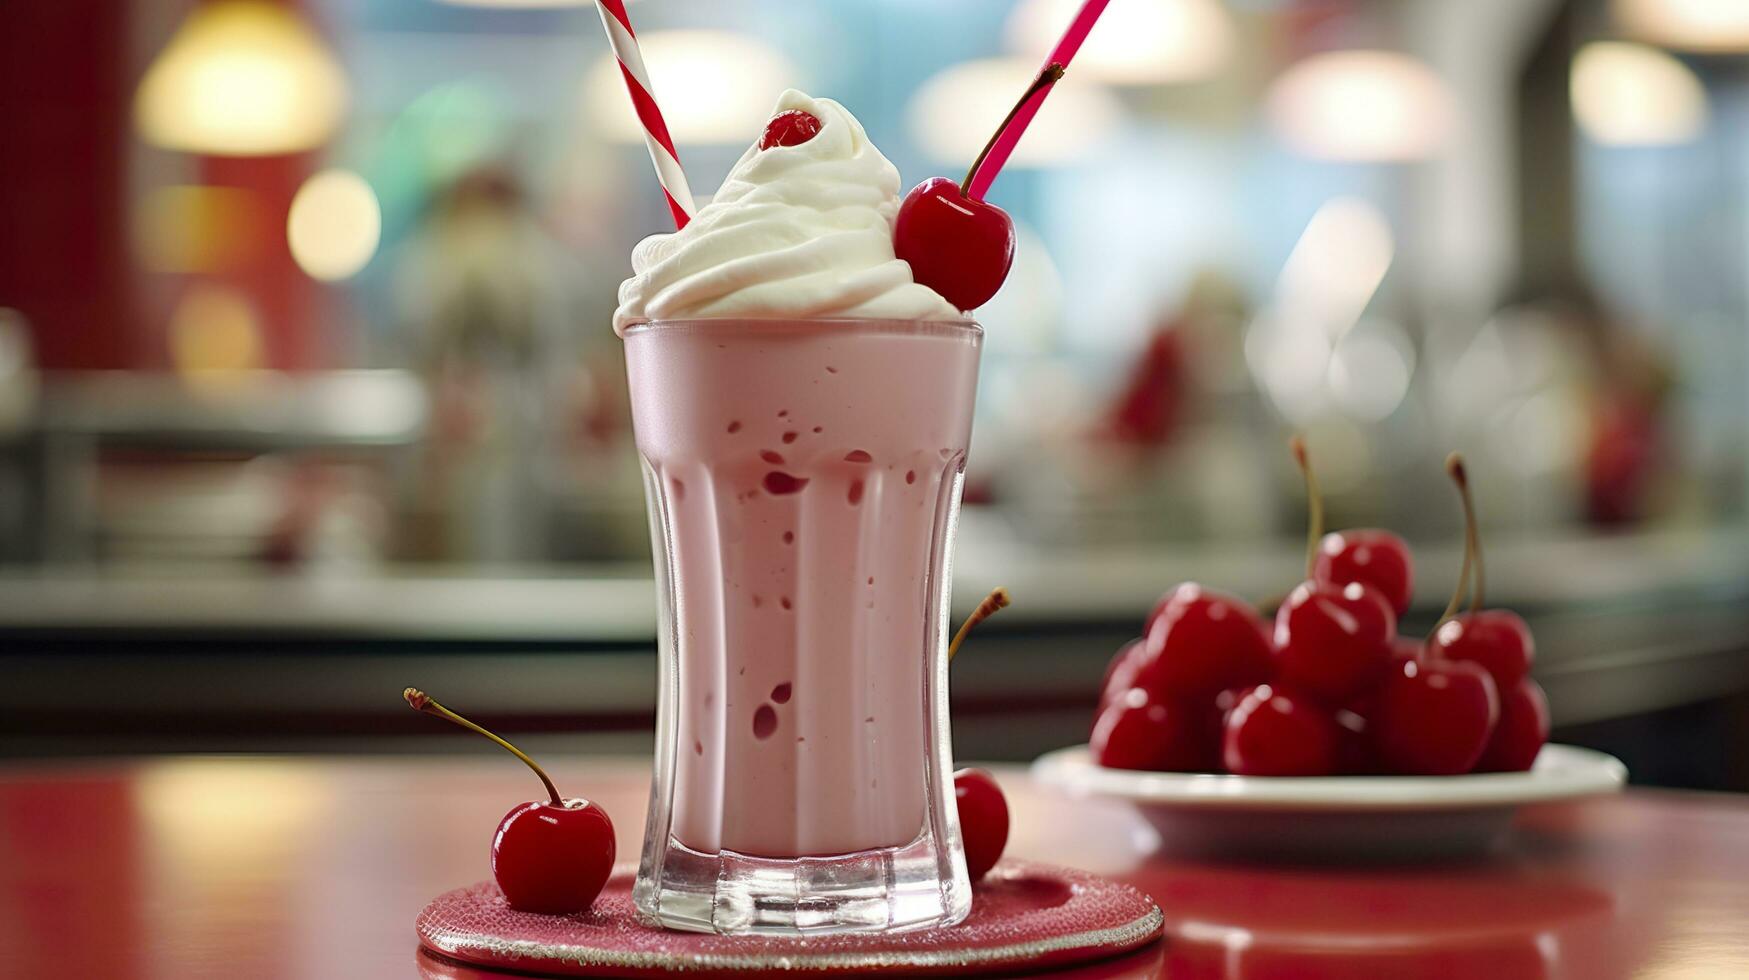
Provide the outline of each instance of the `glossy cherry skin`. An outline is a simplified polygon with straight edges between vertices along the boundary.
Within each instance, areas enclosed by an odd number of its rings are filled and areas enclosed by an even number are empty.
[[[1009,810],[1004,795],[991,774],[981,769],[970,768],[957,771],[954,775],[955,795],[967,867],[968,876],[974,882],[983,877],[1000,859],[1008,838],[1010,822]]]
[[[910,265],[914,280],[935,290],[960,310],[972,310],[984,304],[1000,289],[1012,265],[1016,237],[1011,217],[993,204],[962,195],[958,184],[946,177],[932,177],[911,189],[901,204],[894,227],[894,253]]]
[[[1476,663],[1431,658],[1398,663],[1380,690],[1377,709],[1369,720],[1374,748],[1389,772],[1405,775],[1456,775],[1472,771],[1492,735],[1501,708],[1493,678]]]
[[[1408,545],[1400,536],[1383,529],[1352,529],[1326,534],[1320,543],[1313,570],[1313,581],[1340,586],[1357,581],[1370,586],[1381,594],[1399,617],[1409,608],[1413,587],[1413,565]]]
[[[1342,709],[1335,712],[1334,717],[1337,727],[1336,772],[1342,775],[1367,775],[1380,774],[1381,768],[1370,734],[1370,723],[1366,715],[1352,709]]]
[[[1260,685],[1243,692],[1225,720],[1222,758],[1227,770],[1235,775],[1260,776],[1324,776],[1336,772],[1339,735],[1334,715],[1310,697],[1278,685]]]
[[[1235,597],[1191,583],[1183,583],[1164,595],[1149,617],[1142,659],[1133,683],[1162,698],[1206,700],[1227,689],[1256,685],[1268,679],[1272,668],[1272,653],[1262,620],[1250,605]]]
[[[1340,705],[1369,689],[1381,677],[1391,657],[1397,619],[1383,595],[1359,582],[1338,586],[1304,581],[1290,593],[1276,614],[1274,637],[1276,678],[1290,689],[1317,696],[1330,705]]]
[[[616,844],[612,823],[604,809],[588,800],[566,799],[563,808],[548,801],[523,803],[512,809],[500,822],[491,849],[493,875],[511,907],[521,911],[554,914],[576,913],[587,909],[599,894],[610,873],[615,858]]]
[[[1209,739],[1209,725],[1202,705],[1181,701],[1157,698],[1144,688],[1131,689],[1103,710],[1095,724],[1090,743],[1093,759],[1097,764],[1108,768],[1153,771],[1207,772],[1215,768],[1214,748]]]
[[[1447,659],[1473,661],[1487,669],[1502,692],[1513,687],[1528,674],[1534,655],[1534,639],[1528,626],[1521,617],[1507,610],[1491,609],[1459,616],[1442,625],[1433,638],[1433,655]]]
[[[1141,639],[1135,639],[1122,646],[1108,664],[1101,688],[1101,692],[1095,719],[1113,701],[1135,686],[1135,679],[1143,664],[1146,643]]]
[[[1478,772],[1528,771],[1548,738],[1550,723],[1547,697],[1538,683],[1526,676],[1516,684],[1502,692],[1500,717],[1493,734],[1474,768]]]
[[[795,146],[811,140],[820,130],[821,124],[818,118],[804,111],[793,109],[775,114],[767,124],[758,145],[763,150],[779,146]]]

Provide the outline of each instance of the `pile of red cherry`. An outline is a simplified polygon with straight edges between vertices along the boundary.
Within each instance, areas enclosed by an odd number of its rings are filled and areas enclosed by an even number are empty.
[[[1272,632],[1254,608],[1241,599],[1189,582],[1168,591],[1147,618],[1143,636],[1120,649],[1107,671],[1091,742],[1094,759],[1104,767],[1140,770],[1229,773],[1248,776],[1437,775],[1528,770],[1548,736],[1546,696],[1528,672],[1535,648],[1529,627],[1512,611],[1482,609],[1482,564],[1474,511],[1461,458],[1454,452],[1446,464],[1463,500],[1467,528],[1463,570],[1452,602],[1426,641],[1397,636],[1397,619],[1409,606],[1413,572],[1408,546],[1397,534],[1372,528],[1320,535],[1322,506],[1303,442],[1295,438],[1292,451],[1306,477],[1311,515],[1307,579],[1292,590],[1275,615]]]

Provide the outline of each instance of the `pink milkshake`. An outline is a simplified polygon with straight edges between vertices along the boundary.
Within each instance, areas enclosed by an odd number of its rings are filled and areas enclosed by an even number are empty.
[[[791,92],[779,104],[817,116],[821,130],[805,144],[749,150],[713,201],[682,231],[640,244],[616,321],[625,341],[636,442],[645,467],[663,615],[656,774],[636,897],[642,912],[670,927],[725,932],[821,932],[912,928],[958,921],[971,902],[952,797],[945,647],[952,541],[970,432],[981,332],[892,257],[891,232],[898,176],[841,106]]]

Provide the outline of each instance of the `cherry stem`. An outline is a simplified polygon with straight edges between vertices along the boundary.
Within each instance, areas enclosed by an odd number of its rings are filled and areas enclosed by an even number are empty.
[[[1304,477],[1308,500],[1308,532],[1306,562],[1306,576],[1309,581],[1314,575],[1318,545],[1323,535],[1324,515],[1322,497],[1312,465],[1302,436],[1296,435],[1290,439],[1290,449]]]
[[[1011,597],[1005,588],[997,586],[966,619],[953,638],[948,649],[948,657],[950,662],[957,653],[963,642],[972,629],[1011,603]]]
[[[513,754],[529,767],[542,781],[554,805],[564,807],[564,802],[555,785],[545,771],[526,754],[503,738],[450,710],[417,688],[409,687],[404,690],[403,695],[408,704],[416,710],[443,718],[486,737]]]
[[[1455,616],[1467,597],[1472,598],[1479,592],[1481,571],[1475,516],[1467,479],[1467,473],[1461,454],[1454,451],[1446,459],[1445,470],[1459,490],[1465,516],[1465,543],[1459,577],[1450,601],[1428,636],[1430,643],[1441,627]],[[1477,590],[1471,590],[1472,575],[1476,577]],[[1472,602],[1471,611],[1477,607]]]
[[[1056,83],[1065,74],[1065,66],[1053,61],[1043,69],[1008,113],[972,164],[960,186],[962,197],[969,197],[971,182],[983,163],[1020,111],[1037,92]]]
[[[1470,593],[1469,612],[1475,612],[1483,605],[1485,588],[1483,553],[1479,529],[1479,523],[1463,459],[1459,453],[1454,452],[1447,458],[1446,469],[1459,490],[1464,510],[1466,525],[1466,552],[1472,556],[1473,589]]]

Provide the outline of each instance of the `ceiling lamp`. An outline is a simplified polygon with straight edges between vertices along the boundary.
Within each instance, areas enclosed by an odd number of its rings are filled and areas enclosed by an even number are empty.
[[[779,93],[796,83],[798,72],[778,50],[757,39],[729,31],[677,30],[640,33],[638,40],[671,136],[677,144],[748,145],[757,139]],[[588,73],[584,89],[587,111],[605,137],[618,142],[643,144],[643,130],[625,93],[617,59],[605,52]]]
[[[166,149],[214,155],[247,156],[290,153],[317,148],[329,138],[343,117],[348,93],[343,72],[319,36],[290,8],[261,0],[222,0],[193,10],[147,70],[135,98],[135,125],[144,139]]]
[[[1614,0],[1613,15],[1625,32],[1638,38],[1686,50],[1719,53],[1749,51],[1749,4],[1741,0]]]
[[[1422,62],[1400,53],[1378,50],[1351,50],[1315,54],[1291,66],[1274,82],[1268,96],[1268,114],[1278,134],[1292,150],[1307,157],[1348,162],[1396,162],[1423,159],[1436,153],[1450,133],[1454,103],[1443,80]]]
[[[1708,115],[1707,96],[1699,79],[1682,63],[1664,51],[1638,44],[1622,42],[1594,42],[1583,47],[1574,58],[1570,78],[1570,91],[1574,115],[1586,136],[1599,144],[1614,146],[1665,146],[1693,141],[1704,130]]]
[[[1125,85],[1181,82],[1209,77],[1226,64],[1235,46],[1235,30],[1229,13],[1218,0],[1125,0],[1110,7],[1092,32],[1073,68],[1075,75]],[[1019,54],[1042,61],[1081,6],[1082,0],[1023,0],[1010,15],[1006,31],[1009,48]]]
[[[969,166],[1022,92],[1034,81],[1040,69],[1036,61],[1019,58],[972,60],[951,67],[926,80],[912,97],[907,111],[910,132],[920,147],[932,158],[962,167]],[[1085,83],[1055,87],[1009,158],[1008,166],[1046,166],[1091,156],[1120,123],[1123,109],[1114,93],[1099,84]]]

